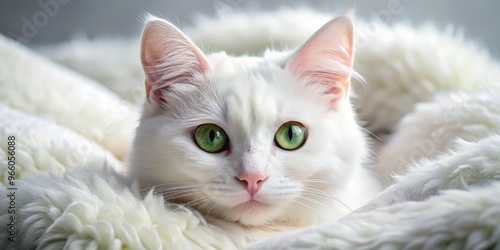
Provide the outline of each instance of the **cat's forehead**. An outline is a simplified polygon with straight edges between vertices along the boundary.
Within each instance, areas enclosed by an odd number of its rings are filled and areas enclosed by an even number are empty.
[[[214,78],[218,80],[224,80],[228,78],[233,78],[250,74],[255,75],[264,75],[275,74],[283,70],[283,68],[289,53],[285,52],[277,53],[266,52],[263,56],[230,56],[225,53],[217,53],[209,55],[207,58],[212,66],[209,74]]]
[[[221,107],[217,110],[225,113],[217,115],[223,117],[226,122],[232,124],[237,124],[242,128],[253,130],[259,127],[275,126],[288,120],[298,120],[311,119],[312,109],[317,110],[313,91],[293,78],[283,65],[283,59],[286,55],[273,54],[260,57],[231,57],[224,54],[217,54],[209,57],[212,68],[207,75],[210,87],[206,91],[216,92],[217,102]]]
[[[281,85],[279,79],[284,77],[282,70],[278,64],[260,57],[232,57],[219,55],[211,59],[212,69],[208,76],[211,85],[215,88],[221,101],[220,105],[225,106],[220,110],[224,110],[224,120],[229,123],[240,123],[241,127],[245,127],[255,129],[255,126],[272,123],[277,119],[278,111],[283,104],[281,98],[276,94]]]
[[[247,56],[233,57],[222,54],[216,54],[209,57],[212,67],[208,75],[209,80],[217,89],[226,99],[237,98],[243,101],[247,100],[247,105],[253,101],[264,98],[271,98],[278,99],[279,95],[275,95],[277,91],[292,88],[292,84],[286,84],[290,82],[289,74],[284,68],[280,60],[275,58]]]

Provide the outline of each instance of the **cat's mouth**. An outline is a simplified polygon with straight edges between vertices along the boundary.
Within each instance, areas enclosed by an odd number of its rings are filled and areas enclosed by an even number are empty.
[[[236,206],[236,208],[244,210],[252,210],[265,208],[270,206],[271,205],[252,199],[249,200],[240,204]]]

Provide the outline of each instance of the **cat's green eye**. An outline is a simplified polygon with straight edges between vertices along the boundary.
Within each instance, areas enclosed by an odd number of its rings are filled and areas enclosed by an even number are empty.
[[[216,153],[221,152],[227,149],[229,144],[229,140],[226,134],[223,129],[216,125],[212,124],[204,124],[199,126],[196,130],[194,134],[194,139],[197,145],[203,150],[210,153]]]
[[[299,148],[305,143],[306,139],[306,130],[304,126],[297,122],[291,121],[285,123],[279,127],[275,135],[275,141],[277,146],[285,150],[294,150]]]

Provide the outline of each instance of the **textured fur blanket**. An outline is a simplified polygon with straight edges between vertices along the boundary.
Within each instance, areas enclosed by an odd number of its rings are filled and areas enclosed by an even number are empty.
[[[488,55],[453,31],[441,32],[431,27],[414,28],[404,25],[386,26],[375,22],[359,23],[356,69],[366,80],[366,84],[354,82],[356,107],[368,131],[388,139],[375,142],[373,168],[388,185],[387,189],[367,204],[340,220],[284,233],[248,246],[243,238],[229,237],[194,211],[178,205],[166,203],[163,198],[152,193],[142,198],[135,184],[124,178],[124,162],[131,144],[143,94],[143,77],[139,62],[137,42],[113,40],[99,41],[78,41],[33,51],[0,35],[0,225],[0,249],[230,249],[246,247],[252,249],[500,249],[500,96],[498,90],[499,66]],[[233,13],[220,18],[201,18],[187,31],[199,45],[208,50],[222,49],[234,53],[258,53],[271,43],[279,47],[295,47],[332,16],[309,11],[285,10],[274,13]]]

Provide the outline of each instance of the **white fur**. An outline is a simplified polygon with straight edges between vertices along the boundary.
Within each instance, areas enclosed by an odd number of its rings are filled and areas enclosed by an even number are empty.
[[[198,209],[209,218],[221,219],[271,231],[280,231],[284,228],[302,226],[341,217],[362,204],[379,191],[377,182],[367,174],[363,174],[362,162],[366,155],[365,139],[356,121],[348,98],[344,98],[348,90],[342,90],[344,97],[339,98],[338,93],[326,93],[337,84],[335,76],[339,75],[338,81],[348,81],[349,70],[331,63],[331,68],[317,68],[313,60],[336,60],[336,53],[328,54],[328,45],[336,50],[342,45],[341,40],[330,39],[331,45],[320,42],[324,49],[318,50],[315,42],[328,36],[340,36],[327,27],[305,45],[305,51],[299,50],[296,57],[289,54],[269,51],[261,57],[231,57],[224,53],[217,53],[206,57],[194,55],[197,50],[180,32],[161,20],[153,19],[146,26],[143,38],[143,59],[148,77],[148,84],[153,85],[138,128],[131,160],[131,178],[139,178],[142,187],[148,189],[152,187],[169,199],[183,202]],[[231,144],[229,152],[210,154],[198,148],[193,139],[193,132],[197,126],[207,123],[217,124],[226,131]],[[299,121],[308,127],[307,141],[299,150],[287,151],[278,148],[274,143],[274,136],[279,126],[288,121]],[[249,200],[248,194],[236,177],[240,171],[251,171],[264,172],[268,176],[254,200],[265,204],[248,208],[239,205]],[[315,70],[324,74],[331,70],[332,87],[315,80]],[[161,53],[165,55],[151,73],[148,61],[159,61],[151,53]],[[161,90],[165,103],[159,103],[152,96],[155,89]],[[342,33],[343,23],[332,27]],[[293,68],[298,66],[307,70],[295,72]],[[166,34],[150,34],[162,31]],[[164,70],[167,74],[158,76]],[[200,68],[199,64],[208,65]],[[150,82],[156,79],[159,83]]]

